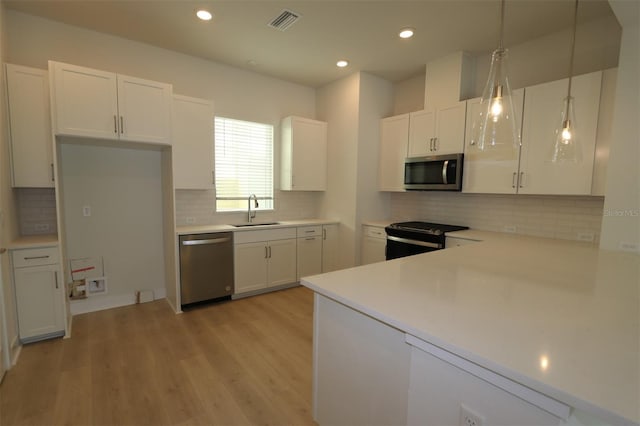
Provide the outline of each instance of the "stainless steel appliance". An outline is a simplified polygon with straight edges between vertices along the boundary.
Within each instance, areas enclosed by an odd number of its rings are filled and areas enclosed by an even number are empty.
[[[182,306],[205,301],[227,299],[233,294],[234,286],[233,241],[233,232],[223,232],[219,233],[197,234],[180,236],[179,241],[181,301]]]
[[[451,191],[461,191],[462,185],[463,154],[450,154],[444,155],[409,158],[405,159],[404,180],[404,187],[408,190],[428,190]]]
[[[413,221],[415,222],[406,222],[394,223],[384,228],[387,234],[386,253],[386,260],[409,256],[441,249],[445,247],[446,232],[450,232],[469,229],[465,226],[449,225],[425,222]]]

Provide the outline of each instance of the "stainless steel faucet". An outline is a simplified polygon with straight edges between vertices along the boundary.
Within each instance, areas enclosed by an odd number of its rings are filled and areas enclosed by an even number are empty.
[[[248,222],[251,223],[253,218],[255,218],[256,212],[251,210],[251,200],[253,197],[255,203],[254,207],[257,209],[259,206],[258,200],[255,194],[251,194],[248,198]]]

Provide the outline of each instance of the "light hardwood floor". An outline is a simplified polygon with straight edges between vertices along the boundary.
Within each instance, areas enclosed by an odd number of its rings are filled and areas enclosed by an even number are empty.
[[[8,372],[0,388],[0,424],[4,426],[21,424],[54,425],[158,425],[165,424],[238,425],[242,424],[297,425],[314,424],[311,417],[312,332],[313,295],[307,288],[297,288],[199,308],[175,316],[164,300],[81,315],[74,317],[72,338],[36,343],[23,347],[17,366]]]

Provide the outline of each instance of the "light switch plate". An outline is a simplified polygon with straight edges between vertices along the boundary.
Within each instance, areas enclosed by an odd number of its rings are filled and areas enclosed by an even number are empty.
[[[83,206],[82,212],[84,217],[90,217],[91,215],[91,207],[89,206]]]

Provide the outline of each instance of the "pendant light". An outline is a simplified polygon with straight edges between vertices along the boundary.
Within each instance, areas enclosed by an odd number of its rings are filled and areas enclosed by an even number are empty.
[[[492,54],[489,76],[483,92],[479,107],[479,112],[474,119],[471,144],[478,150],[500,152],[508,158],[514,157],[520,146],[520,135],[514,110],[512,94],[507,75],[507,49],[503,47],[504,29],[504,20],[505,0],[501,0],[499,44],[497,48]]]
[[[578,136],[576,132],[576,124],[574,106],[575,101],[571,94],[576,33],[578,5],[578,0],[575,0],[574,14],[573,19],[573,29],[569,65],[569,77],[567,95],[563,102],[561,113],[554,134],[555,138],[552,149],[550,161],[558,164],[567,163],[579,163],[583,159]]]

